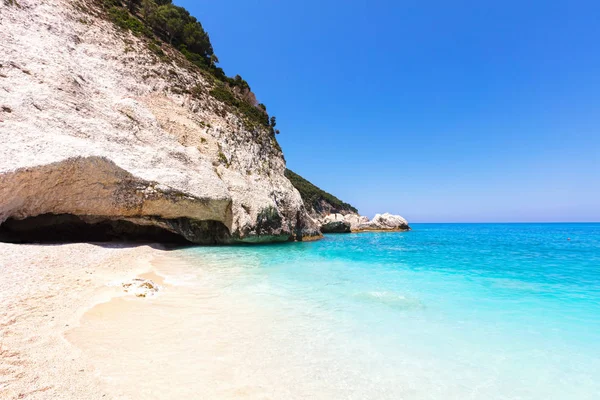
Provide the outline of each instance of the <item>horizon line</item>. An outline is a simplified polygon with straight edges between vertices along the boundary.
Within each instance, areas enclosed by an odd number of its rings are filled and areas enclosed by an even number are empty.
[[[479,221],[475,222],[471,221],[442,221],[438,222],[434,221],[430,221],[426,222],[420,221],[410,222],[409,220],[409,225],[413,223],[426,224],[535,224],[533,223],[542,224],[599,224],[600,221]]]

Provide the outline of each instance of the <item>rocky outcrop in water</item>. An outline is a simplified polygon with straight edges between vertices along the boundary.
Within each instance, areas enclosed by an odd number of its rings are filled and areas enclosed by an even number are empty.
[[[322,233],[343,233],[367,231],[402,231],[411,230],[406,220],[400,216],[387,213],[383,214],[378,214],[371,220],[358,214],[358,210],[353,206],[341,200],[318,187],[301,176],[288,169],[284,173],[299,192],[309,213],[319,224]]]
[[[363,223],[359,223],[355,230],[362,231],[402,231],[409,230],[410,228],[407,221],[402,217],[398,215],[394,215],[389,213],[382,214],[376,214],[372,219],[367,222]]]
[[[408,223],[403,217],[396,215],[386,213],[384,214],[376,214],[374,218],[370,220],[367,217],[356,214],[330,214],[319,219],[323,233],[342,233],[353,232],[376,231],[405,231],[410,230]]]
[[[351,232],[351,224],[345,220],[345,216],[341,214],[330,214],[319,220],[320,224],[322,233],[347,233]]]
[[[85,240],[129,237],[172,238],[176,236],[195,243],[266,242],[320,238],[319,226],[308,214],[298,192],[284,175],[285,161],[273,133],[263,127],[250,124],[226,104],[212,96],[213,80],[186,60],[179,52],[163,44],[159,53],[149,39],[118,29],[95,8],[101,2],[57,0],[21,0],[0,6],[0,238],[7,241],[60,240],[62,234]]]

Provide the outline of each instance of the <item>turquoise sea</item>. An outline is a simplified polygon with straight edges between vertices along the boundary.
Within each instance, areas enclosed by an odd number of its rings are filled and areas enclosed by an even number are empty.
[[[224,343],[242,342],[230,347],[240,363],[252,363],[249,368],[239,366],[248,382],[260,375],[261,386],[280,383],[299,398],[414,399],[600,399],[600,223],[578,224],[414,224],[412,232],[327,235],[323,241],[263,246],[192,248],[175,251],[198,271],[192,280],[232,298],[255,315],[247,325],[260,327],[251,340],[243,340],[247,329],[241,329],[233,336],[224,333]],[[186,275],[182,269],[178,282],[185,285]],[[230,329],[237,329],[234,316]]]

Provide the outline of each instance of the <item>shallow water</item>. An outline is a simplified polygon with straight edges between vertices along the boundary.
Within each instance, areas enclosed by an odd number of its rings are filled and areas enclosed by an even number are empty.
[[[158,306],[131,301],[119,317],[131,321],[146,315],[138,324],[145,333],[146,352],[155,351],[150,362],[133,363],[134,354],[123,358],[118,366],[148,375],[157,364],[172,373],[165,383],[151,384],[145,396],[163,398],[196,394],[198,398],[447,399],[600,399],[600,224],[415,224],[413,232],[330,235],[320,242],[241,247],[193,248],[173,252],[184,261],[160,266],[157,271],[179,290],[167,290],[154,301]],[[82,326],[105,339],[96,349],[106,348],[123,334],[106,328],[96,319]],[[104,372],[119,377],[113,365],[106,365]]]

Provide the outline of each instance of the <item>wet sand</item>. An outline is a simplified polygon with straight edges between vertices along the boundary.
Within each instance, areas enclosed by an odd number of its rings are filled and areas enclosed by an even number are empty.
[[[277,384],[279,378],[275,374],[285,366],[275,364],[271,373],[265,373],[265,348],[270,327],[258,322],[270,319],[268,315],[242,295],[220,291],[210,284],[210,274],[200,268],[192,268],[183,260],[172,257],[158,256],[151,261],[153,271],[139,276],[159,283],[161,289],[158,295],[141,300],[133,296],[117,297],[88,309],[81,317],[79,325],[65,332],[66,340],[82,351],[83,357],[92,364],[96,375],[111,398],[128,399],[236,399],[241,398],[254,399],[277,398],[284,388]]]

